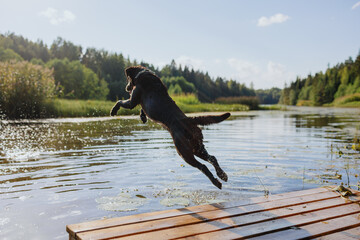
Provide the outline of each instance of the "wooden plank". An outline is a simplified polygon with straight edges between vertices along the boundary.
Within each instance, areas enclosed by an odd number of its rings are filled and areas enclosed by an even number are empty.
[[[117,232],[121,232],[125,235],[147,231],[152,231],[158,229],[170,228],[175,226],[177,227],[194,223],[206,221],[213,219],[222,218],[242,214],[246,214],[250,212],[264,211],[264,207],[268,209],[278,207],[302,203],[308,201],[316,201],[320,198],[338,198],[338,194],[331,192],[326,192],[321,194],[317,194],[307,195],[303,197],[291,199],[286,199],[280,200],[276,202],[268,202],[249,205],[244,206],[236,208],[230,208],[225,210],[227,211],[222,210],[210,211],[201,213],[191,214],[170,218],[157,220],[156,223],[152,222],[138,223],[125,226],[120,226],[115,228],[109,229],[104,229],[97,231],[87,232],[78,234],[84,239],[93,236],[104,236],[113,237],[111,233]],[[263,206],[260,204],[264,204]]]
[[[212,222],[208,222],[184,226],[173,229],[167,229],[159,231],[154,232],[150,232],[140,235],[134,235],[134,238],[151,239],[155,237],[166,238],[175,238],[187,236],[214,231],[240,226],[244,226],[255,223],[273,220],[283,217],[304,213],[326,207],[337,206],[340,204],[346,204],[342,199],[338,198],[336,199],[332,199],[325,202],[316,202],[309,204],[287,207],[264,212],[262,212],[236,217],[221,219]],[[133,239],[131,237],[124,239]]]
[[[174,238],[188,236],[195,234],[221,230],[222,229],[241,225],[245,225],[277,218],[316,210],[318,209],[332,207],[349,203],[340,198],[337,193],[331,192],[326,192],[319,194],[312,194],[296,198],[277,200],[279,201],[261,203],[234,208],[222,209],[200,213],[192,214],[154,221],[142,223],[97,230],[77,234],[81,239],[102,238],[111,238],[123,236],[128,236],[134,234],[134,238],[148,239],[169,238]],[[359,195],[356,200],[360,200]]]
[[[360,213],[360,208],[358,203],[353,203],[342,206],[335,207],[317,211],[278,219],[250,225],[242,227],[234,227],[219,231],[196,235],[197,236],[190,236],[184,239],[244,239],[252,237],[260,236],[264,234],[282,230],[287,229],[293,227],[298,228],[304,225],[323,221],[327,221],[334,218]]]
[[[240,201],[236,202],[229,202],[206,205],[202,205],[178,209],[168,210],[156,212],[145,213],[141,214],[115,218],[99,220],[77,224],[66,225],[67,232],[73,237],[78,233],[97,229],[101,229],[116,226],[120,226],[135,223],[150,221],[158,219],[163,219],[171,217],[184,215],[203,212],[208,211],[230,208],[240,206],[245,206],[251,204],[274,201],[284,199],[293,198],[320,193],[324,193],[330,191],[325,188],[317,188],[315,189],[311,189],[299,191],[290,192],[282,194],[272,195],[253,198]]]
[[[354,228],[353,228],[345,230],[324,236],[317,238],[320,240],[358,240],[360,239],[360,227],[356,227]]]
[[[311,238],[321,237],[321,239],[344,239],[345,235],[349,237],[354,236],[354,234],[345,234],[346,230],[353,232],[356,232],[353,230],[351,231],[352,228],[360,226],[359,215],[358,213],[350,215],[336,218],[311,224],[305,225],[298,228],[292,228],[277,232],[263,235],[251,239],[255,240],[278,239],[279,240]],[[336,232],[335,236],[324,236]],[[358,227],[358,239],[360,239],[360,232]]]

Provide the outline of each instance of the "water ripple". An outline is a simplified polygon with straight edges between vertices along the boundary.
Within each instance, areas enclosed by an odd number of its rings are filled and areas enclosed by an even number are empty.
[[[329,184],[348,184],[353,187],[358,184],[360,174],[359,169],[360,160],[359,153],[351,148],[360,135],[359,115],[348,109],[316,109],[306,108],[301,111],[241,113],[222,123],[203,127],[204,143],[209,153],[215,155],[223,169],[228,173],[229,182],[223,184],[223,190],[217,190],[202,173],[186,164],[177,154],[169,133],[153,123],[141,124],[138,117],[126,118],[58,119],[27,121],[0,121],[0,205],[2,212],[0,227],[6,226],[7,231],[0,231],[0,238],[38,238],[39,232],[48,238],[59,236],[66,238],[63,227],[67,224],[110,217],[123,216],[125,210],[133,210],[137,213],[166,209],[170,206],[175,207],[233,200],[263,195],[267,191],[272,194]],[[213,173],[213,167],[205,163]],[[134,205],[127,205],[127,199]]]

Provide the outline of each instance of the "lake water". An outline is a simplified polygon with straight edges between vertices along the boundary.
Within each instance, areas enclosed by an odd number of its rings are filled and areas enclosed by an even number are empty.
[[[220,164],[229,176],[229,181],[223,184],[223,189],[219,190],[213,186],[204,174],[186,164],[177,154],[169,133],[153,123],[142,124],[138,117],[94,118],[90,119],[52,119],[37,121],[0,121],[0,239],[68,239],[65,227],[68,224],[187,206],[225,201],[232,201],[267,194],[273,194],[333,184],[346,184],[357,190],[360,179],[360,152],[356,149],[360,136],[360,109],[310,108],[292,108],[288,111],[259,111],[239,113],[224,122],[203,128],[206,147],[209,153],[216,156]],[[215,173],[214,169],[206,163],[211,171]]]

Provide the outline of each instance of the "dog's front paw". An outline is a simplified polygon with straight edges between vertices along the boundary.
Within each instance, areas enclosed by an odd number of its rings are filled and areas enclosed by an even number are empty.
[[[120,108],[120,106],[119,101],[118,104],[117,102],[111,110],[110,114],[111,116],[115,116]]]

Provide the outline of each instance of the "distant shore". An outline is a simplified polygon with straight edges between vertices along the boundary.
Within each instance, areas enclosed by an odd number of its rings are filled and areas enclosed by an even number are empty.
[[[46,117],[55,118],[82,117],[100,117],[109,116],[111,109],[115,103],[111,101],[89,100],[76,100],[60,99],[56,99],[51,102],[51,112],[48,112]],[[225,112],[248,111],[250,110],[248,106],[241,104],[226,104],[208,103],[192,102],[174,98],[174,99],[177,104],[185,113],[204,112]],[[128,115],[138,115],[140,112],[140,105],[131,110],[129,109],[120,108],[120,109],[117,115],[121,116]]]

